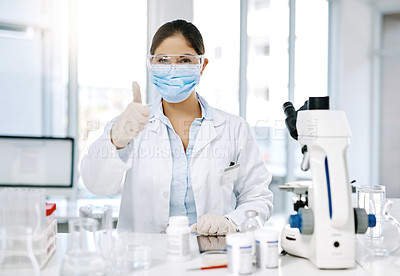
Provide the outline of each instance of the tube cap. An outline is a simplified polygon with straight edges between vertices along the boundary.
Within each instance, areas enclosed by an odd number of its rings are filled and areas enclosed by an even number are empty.
[[[46,203],[46,216],[48,216],[52,215],[52,214],[56,209],[56,203]]]

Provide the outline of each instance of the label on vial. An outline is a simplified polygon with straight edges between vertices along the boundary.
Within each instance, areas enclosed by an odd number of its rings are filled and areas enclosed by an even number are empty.
[[[227,246],[228,260],[228,269],[229,273],[233,274],[237,274],[244,275],[251,274],[253,269],[252,254],[252,246],[241,247],[237,247]]]
[[[171,256],[186,256],[190,253],[189,240],[189,234],[173,235],[169,234],[167,238],[167,254]]]
[[[278,265],[278,241],[270,241],[268,242],[267,243],[267,257],[266,268],[276,268]]]
[[[260,268],[261,262],[261,248],[260,241],[256,241],[256,267],[259,268]]]

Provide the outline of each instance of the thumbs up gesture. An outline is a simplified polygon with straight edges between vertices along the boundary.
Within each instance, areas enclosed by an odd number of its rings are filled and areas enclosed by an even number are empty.
[[[148,118],[150,114],[150,108],[142,104],[140,88],[137,82],[133,82],[132,85],[133,96],[134,98],[132,103],[130,103],[117,119],[112,127],[111,132],[111,141],[118,149],[123,148],[144,129],[148,121]]]

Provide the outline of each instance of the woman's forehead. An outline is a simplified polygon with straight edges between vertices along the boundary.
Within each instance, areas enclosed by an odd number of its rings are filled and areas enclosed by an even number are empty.
[[[197,55],[196,51],[195,51],[184,37],[180,36],[173,36],[166,38],[155,50],[154,55],[167,54],[174,54],[181,55],[179,54]]]

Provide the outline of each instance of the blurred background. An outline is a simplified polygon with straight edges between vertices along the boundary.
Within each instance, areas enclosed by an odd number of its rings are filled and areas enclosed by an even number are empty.
[[[159,94],[149,81],[146,68],[146,58],[152,37],[159,26],[168,21],[180,18],[193,22],[203,35],[209,64],[196,91],[215,107],[246,118],[252,126],[266,165],[273,175],[271,187],[275,194],[275,212],[286,212],[292,209],[289,195],[278,190],[277,186],[298,179],[309,179],[311,175],[300,170],[301,152],[298,143],[290,138],[285,127],[282,103],[291,100],[297,109],[311,96],[331,96],[331,109],[344,110],[348,117],[352,133],[351,144],[347,153],[350,180],[355,180],[358,185],[381,184],[386,186],[388,197],[400,197],[400,110],[397,106],[400,98],[400,0],[165,0],[0,0],[0,135],[68,137],[76,138],[74,188],[56,190],[53,195],[60,198],[61,206],[95,199],[101,204],[109,201],[118,202],[120,194],[107,197],[98,197],[88,192],[84,187],[79,176],[79,163],[89,147],[101,134],[105,125],[122,111],[132,99],[131,84],[134,79],[140,84],[144,101],[150,103]]]

